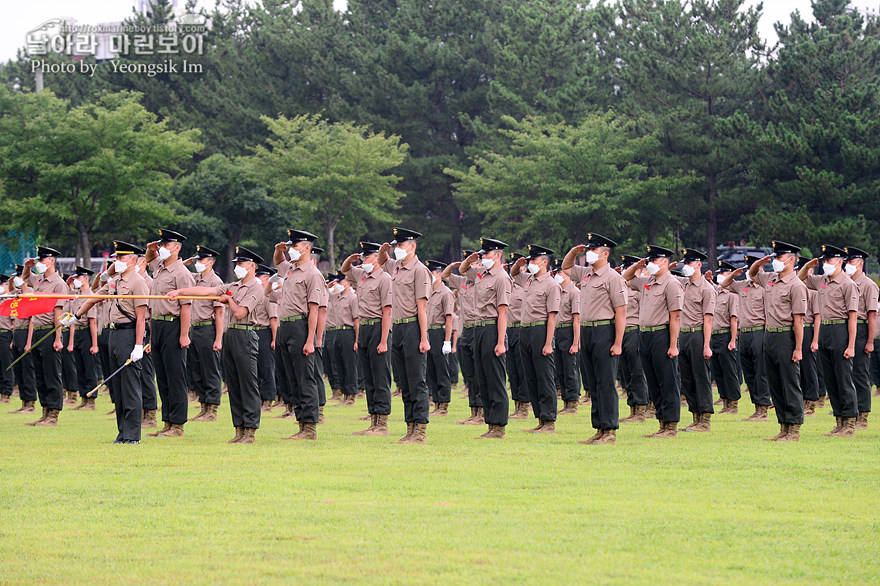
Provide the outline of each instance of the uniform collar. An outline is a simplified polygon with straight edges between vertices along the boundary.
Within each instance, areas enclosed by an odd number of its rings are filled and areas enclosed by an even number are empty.
[[[548,278],[550,277],[550,275],[549,271],[547,271],[542,274],[544,275],[537,275],[533,276],[534,281],[542,282]]]
[[[793,271],[784,277],[780,277],[777,275],[775,280],[778,282],[783,282],[787,284],[790,283],[793,279],[797,277],[796,273]]]
[[[838,283],[842,283],[847,276],[844,270],[841,270],[837,276],[833,278],[829,278],[828,280],[831,281]]]
[[[407,264],[406,261],[400,261],[398,267],[403,269],[410,270],[414,268],[414,264],[419,262],[417,254],[414,254],[410,260]]]
[[[598,269],[594,268],[592,265],[589,267],[592,271],[592,273],[598,276],[603,276],[606,272],[607,270],[611,270],[610,266],[607,262]]]

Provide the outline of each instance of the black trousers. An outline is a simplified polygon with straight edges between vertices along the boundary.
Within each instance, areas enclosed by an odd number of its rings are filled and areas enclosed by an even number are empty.
[[[276,358],[276,375],[275,379],[277,391],[285,404],[293,404],[293,394],[290,385],[290,378],[287,373],[283,356],[284,354],[283,345],[281,342],[280,324],[277,336],[275,352]]]
[[[0,394],[11,395],[13,391],[14,381],[14,368],[6,370],[14,360],[11,346],[13,338],[13,330],[2,330],[0,333]]]
[[[368,412],[374,415],[389,415],[391,411],[391,355],[390,350],[380,355],[377,350],[381,337],[381,321],[372,324],[360,326],[358,338],[358,357],[364,377],[365,392],[367,400]]]
[[[224,335],[223,356],[233,426],[254,429],[259,429],[261,413],[261,398],[258,381],[259,340],[257,331],[229,328]]]
[[[739,401],[741,397],[740,381],[737,357],[737,348],[732,351],[728,349],[731,335],[729,331],[725,333],[713,333],[710,342],[712,353],[710,364],[712,375],[717,385],[720,398],[731,401]]]
[[[555,362],[552,353],[547,356],[542,355],[546,339],[547,325],[520,327],[520,355],[524,370],[524,380],[535,417],[542,421],[554,422],[557,417],[557,399],[555,383]]]
[[[259,345],[258,348],[258,358],[257,369],[259,384],[259,394],[262,401],[273,401],[277,395],[277,391],[275,383],[275,372],[276,366],[275,353],[271,346],[272,338],[272,334],[270,326],[265,328],[256,330]]]
[[[680,422],[680,407],[681,387],[680,374],[678,366],[678,357],[669,359],[668,354],[670,335],[668,327],[662,330],[640,332],[640,353],[648,387],[649,396],[655,407],[657,420],[668,422]]]
[[[772,405],[764,361],[763,341],[765,333],[763,329],[740,333],[738,340],[741,365],[746,384],[749,390],[751,402],[755,405],[767,406]]]
[[[62,387],[66,391],[80,392],[75,362],[73,356],[73,352],[68,352],[68,346],[70,339],[70,332],[68,328],[62,328],[62,343],[63,347],[61,351],[62,359]]]
[[[593,429],[619,429],[619,399],[615,385],[616,375],[618,368],[619,357],[610,355],[610,351],[615,339],[615,324],[608,324],[581,328],[581,352],[587,354],[588,358],[587,367],[588,385],[591,390],[591,418]]]
[[[482,399],[482,394],[479,388],[479,382],[476,375],[476,365],[475,332],[473,327],[464,327],[457,347],[462,374],[464,381],[468,388],[469,407],[474,408],[483,406]]]
[[[509,400],[506,387],[505,356],[496,356],[494,351],[498,341],[497,324],[491,324],[470,328],[473,333],[473,344],[475,375],[475,384],[480,393],[479,406],[483,406],[485,422],[490,425],[507,426],[508,419]],[[555,391],[552,387],[554,407],[555,409]],[[520,342],[523,336],[521,327]],[[550,386],[552,386],[552,376]]]
[[[100,380],[102,380],[111,374],[112,372],[109,367],[109,352],[108,345],[110,329],[106,326],[98,333],[98,347],[99,349],[97,362],[100,367]]]
[[[188,413],[188,397],[186,383],[186,365],[187,349],[181,348],[179,343],[180,333],[180,320],[167,321],[154,319],[151,322],[152,335],[151,340],[151,351],[158,389],[162,404],[162,421],[178,425],[186,424]]]
[[[765,363],[768,377],[769,386],[778,422],[782,424],[802,424],[804,419],[803,404],[804,400],[800,382],[800,365],[792,361],[792,355],[795,348],[795,338],[793,330],[784,332],[766,332],[764,338]]]
[[[22,401],[36,401],[37,397],[36,382],[34,367],[33,356],[30,352],[13,367],[14,376],[15,380],[19,387],[19,396]],[[13,361],[22,356],[27,339],[27,328],[16,328],[13,333]]]
[[[316,368],[314,374],[315,379],[314,384],[318,391],[319,401],[319,407],[323,407],[326,403],[326,389],[323,378],[324,374],[324,365],[327,358],[327,354],[324,346],[316,346],[315,350],[315,354],[317,354]]]
[[[520,327],[507,327],[507,351],[505,355],[506,359],[507,373],[511,394],[511,398],[515,401],[529,403],[531,399],[528,393],[524,380],[524,373],[523,364],[519,354],[520,350]]]
[[[625,332],[622,345],[622,351],[619,362],[627,395],[627,405],[636,406],[648,405],[648,395],[647,384],[639,352],[640,340],[638,327]]]
[[[842,324],[823,324],[820,329],[819,350],[819,360],[829,399],[834,413],[836,417],[852,418],[858,416],[856,393],[853,378],[853,359],[844,359],[844,352],[848,343],[848,328],[846,323]]]
[[[449,362],[446,355],[441,352],[445,337],[445,328],[437,328],[428,330],[428,336],[431,349],[427,354],[427,371],[426,378],[431,398],[438,403],[449,403],[451,399],[451,381],[449,371]]]
[[[78,381],[77,386],[81,397],[85,398],[88,393],[97,386],[97,354],[91,354],[91,333],[87,326],[74,332],[74,348],[73,357]]]
[[[340,382],[339,378],[339,374],[333,361],[332,349],[335,345],[335,340],[339,330],[329,330],[324,332],[323,342],[325,347],[328,351],[323,354],[323,369],[327,376],[329,385],[331,389],[339,389]]]
[[[447,356],[448,366],[450,374],[450,379],[452,384],[456,386],[459,382],[459,365],[457,355],[457,353],[452,353]]]
[[[127,365],[109,381],[110,389],[115,405],[118,434],[116,440],[132,440],[139,441],[141,437],[141,427],[143,415],[143,404],[141,375],[144,359]],[[107,376],[119,369],[128,360],[135,345],[135,329],[110,330],[108,339],[109,365],[110,371]]]
[[[578,365],[579,359],[579,353],[571,354],[570,352],[574,339],[573,323],[560,327],[556,328],[554,338],[554,351],[555,367],[563,401],[576,402],[579,396],[581,383]]]
[[[289,382],[294,409],[297,420],[302,423],[317,423],[319,417],[320,395],[316,381],[320,379],[318,362],[321,358],[316,351],[307,356],[302,353],[308,336],[308,317],[291,322],[282,322],[279,328],[279,339],[276,343],[280,342],[283,347],[282,355],[286,374]]]
[[[871,381],[869,368],[870,362],[870,355],[864,352],[864,348],[868,341],[868,336],[867,323],[858,323],[855,344],[855,355],[853,359],[853,381],[856,392],[857,410],[861,413],[871,412]]]
[[[221,351],[214,351],[213,346],[216,334],[215,324],[211,324],[193,327],[190,333],[191,342],[187,354],[187,368],[193,391],[198,395],[200,402],[215,405],[221,405],[222,385],[220,374]]]
[[[356,395],[358,388],[358,356],[354,349],[355,333],[353,327],[346,327],[327,333],[334,335],[330,338],[324,338],[327,345],[327,352],[329,356],[333,371],[337,379],[335,383],[339,386],[330,387],[340,389],[344,395]]]
[[[419,352],[420,334],[418,320],[407,323],[394,325],[391,346],[392,362],[396,367],[400,377],[399,384],[403,400],[405,421],[409,423],[417,423],[424,424],[428,423],[430,407],[429,391],[426,379],[427,373],[427,353],[423,354]]]
[[[690,412],[695,413],[714,413],[709,365],[709,361],[703,357],[704,333],[701,329],[697,331],[681,333],[679,337],[679,365],[681,373],[682,391],[687,398]]]
[[[875,351],[872,353],[870,361],[870,372],[873,385],[880,387],[880,338],[875,338]]]
[[[54,334],[35,347],[32,347],[31,353],[33,357],[36,386],[41,406],[50,409],[62,410],[63,406],[62,365],[62,353],[53,349]],[[34,343],[51,330],[35,330],[33,334]]]
[[[802,359],[800,363],[800,367],[801,387],[804,399],[810,401],[818,401],[820,396],[819,389],[819,381],[817,365],[817,355],[811,350],[814,328],[812,324],[805,324],[802,345]]]
[[[143,358],[139,361],[141,364],[140,377],[142,393],[142,409],[147,410],[154,411],[158,409],[158,397],[156,385],[156,378],[154,366],[154,362],[152,354],[145,354]]]

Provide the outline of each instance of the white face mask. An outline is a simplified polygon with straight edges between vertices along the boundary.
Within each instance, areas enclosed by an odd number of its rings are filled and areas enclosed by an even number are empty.
[[[688,278],[689,278],[695,274],[695,268],[689,265],[683,265],[681,269],[682,275]]]
[[[172,254],[170,250],[164,247],[160,247],[158,250],[158,255],[159,259],[163,261],[169,258],[170,258],[171,254]]]
[[[527,272],[534,275],[535,274],[540,270],[539,266],[533,263],[528,263],[527,268]]]
[[[201,273],[205,271],[207,267],[202,263],[197,261],[195,264],[195,270],[199,273]]]
[[[376,266],[372,263],[364,263],[360,266],[367,274],[371,273],[375,267]]]
[[[235,266],[233,271],[235,276],[237,280],[241,280],[242,279],[247,275],[248,271],[246,268],[239,266]]]
[[[47,265],[41,262],[37,262],[34,266],[34,272],[39,275],[45,273],[47,269]]]
[[[826,262],[823,265],[823,273],[830,277],[835,273],[837,269],[836,265]]]
[[[771,264],[772,264],[772,269],[775,273],[779,273],[783,271],[785,267],[785,264],[781,261],[777,259],[774,259]]]
[[[492,259],[482,258],[484,259],[481,259],[482,266],[487,270],[491,269],[494,265],[496,260]]]
[[[857,272],[858,268],[856,265],[848,264],[846,265],[845,265],[844,269],[847,275],[852,276]]]
[[[114,262],[114,267],[115,271],[117,274],[121,274],[125,272],[127,270],[128,266],[126,262],[118,260],[117,260],[115,261]]]
[[[291,246],[288,250],[288,251],[291,261],[295,262],[299,260],[302,256],[300,252]]]
[[[22,278],[16,275],[13,279],[13,284],[14,284],[16,288],[20,288],[23,286],[24,282]]]
[[[598,261],[600,257],[597,253],[592,250],[588,250],[585,257],[587,264],[591,265]]]
[[[725,275],[719,274],[720,275],[716,275],[715,279],[717,284],[721,285],[726,278],[726,276]]]
[[[407,255],[407,251],[404,249],[399,247],[394,249],[394,256],[396,260],[401,261],[405,259]]]
[[[558,274],[554,276],[554,280],[557,284],[562,285],[564,281],[564,277],[561,275]]]
[[[74,289],[81,289],[83,285],[82,281],[81,281],[77,279],[73,281],[72,285]]]
[[[660,270],[660,266],[652,262],[648,262],[646,266],[646,269],[651,276],[656,275]]]

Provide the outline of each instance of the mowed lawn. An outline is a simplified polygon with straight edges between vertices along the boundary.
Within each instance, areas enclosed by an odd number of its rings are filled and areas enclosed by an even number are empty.
[[[0,415],[0,542],[3,546],[0,583],[238,584],[318,582],[429,584],[570,583],[668,584],[675,583],[878,583],[880,572],[880,415],[853,440],[820,437],[834,424],[827,407],[804,425],[800,444],[763,442],[778,431],[777,423],[742,423],[752,409],[745,394],[740,415],[713,416],[711,434],[681,433],[678,440],[643,439],[642,434],[657,429],[655,419],[643,425],[622,425],[618,446],[587,446],[576,443],[591,434],[588,407],[560,419],[555,437],[519,433],[534,421],[511,421],[506,441],[474,440],[485,428],[455,425],[468,413],[467,401],[454,392],[451,414],[428,426],[429,446],[393,445],[404,431],[400,398],[393,403],[392,435],[387,438],[353,437],[350,432],[363,428],[361,400],[356,407],[328,407],[316,443],[282,441],[296,429],[292,420],[265,418],[254,445],[226,445],[233,432],[225,395],[219,423],[188,423],[183,440],[145,438],[140,446],[112,445],[116,423],[103,415],[111,406],[106,395],[100,395],[97,412],[63,411],[58,429],[25,427],[34,415]]]

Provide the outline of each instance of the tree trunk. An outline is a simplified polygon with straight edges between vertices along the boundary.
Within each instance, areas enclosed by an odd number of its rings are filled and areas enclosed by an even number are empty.
[[[338,224],[335,222],[329,222],[327,229],[327,248],[330,265],[330,270],[332,271],[336,269],[335,233]]]
[[[75,257],[75,264],[91,269],[90,263],[91,261],[91,248],[89,234],[88,230],[82,222],[78,220],[77,224],[78,238]]]

